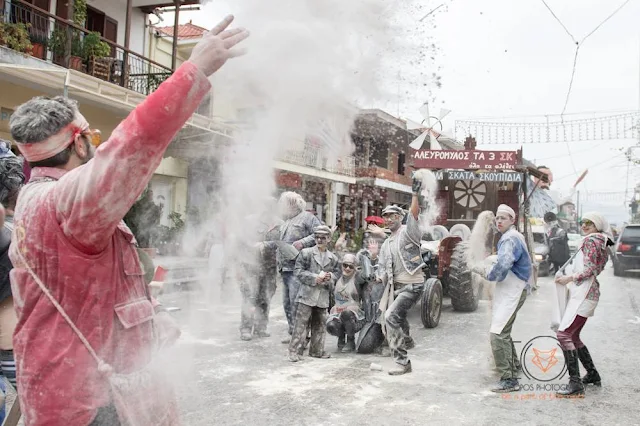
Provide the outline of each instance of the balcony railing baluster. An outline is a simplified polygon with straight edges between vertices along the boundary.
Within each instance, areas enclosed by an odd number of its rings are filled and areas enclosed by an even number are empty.
[[[332,162],[326,157],[322,156],[321,150],[317,148],[308,146],[300,150],[286,150],[278,159],[293,164],[304,166],[352,177],[356,176],[355,169],[355,158],[350,156],[339,158]]]

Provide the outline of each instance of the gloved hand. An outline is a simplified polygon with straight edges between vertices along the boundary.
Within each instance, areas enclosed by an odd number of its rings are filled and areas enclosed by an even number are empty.
[[[419,179],[415,177],[415,174],[412,178],[412,193],[415,195],[419,195],[421,191],[422,185],[422,180]]]

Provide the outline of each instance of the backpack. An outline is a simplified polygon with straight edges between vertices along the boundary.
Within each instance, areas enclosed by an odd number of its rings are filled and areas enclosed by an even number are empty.
[[[555,237],[560,229],[559,227],[555,227],[551,230],[550,241],[550,248],[549,257],[551,261],[555,263],[564,264],[570,257],[570,251],[568,243],[568,237],[566,233],[561,238]]]

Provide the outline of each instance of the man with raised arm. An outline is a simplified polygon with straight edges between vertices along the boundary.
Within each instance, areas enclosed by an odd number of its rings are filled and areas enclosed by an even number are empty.
[[[130,386],[125,395],[115,396],[114,389],[124,390],[121,382],[137,372],[148,369],[154,350],[175,340],[180,334],[167,313],[149,296],[136,250],[136,241],[122,219],[149,182],[171,141],[210,90],[209,77],[240,51],[233,48],[249,34],[241,29],[226,30],[234,18],[229,16],[203,37],[193,51],[191,57],[124,119],[107,140],[95,150],[91,142],[94,133],[74,102],[62,97],[37,97],[18,107],[10,119],[11,133],[26,160],[33,169],[30,182],[22,189],[15,212],[13,242],[9,253],[14,266],[11,276],[18,322],[14,336],[15,354],[19,363],[18,374],[19,396],[26,425],[115,425],[123,423],[173,425],[178,423],[176,401],[170,385],[153,375],[142,375],[143,380]]]
[[[406,314],[418,301],[424,288],[425,275],[422,269],[424,264],[420,251],[420,239],[422,235],[418,222],[420,209],[419,198],[422,186],[422,181],[414,176],[412,188],[413,194],[406,225],[402,224],[404,212],[400,207],[391,205],[386,207],[382,213],[386,225],[391,231],[391,235],[387,238],[379,249],[378,260],[377,280],[386,285],[380,304],[380,309],[384,314],[384,321],[383,328],[395,361],[397,365],[387,372],[391,375],[400,375],[412,372],[411,362],[408,357],[407,350],[413,348],[415,344],[410,334],[410,329]]]

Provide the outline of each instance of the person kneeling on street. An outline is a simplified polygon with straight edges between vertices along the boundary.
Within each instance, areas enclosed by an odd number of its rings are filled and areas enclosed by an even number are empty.
[[[307,335],[307,326],[310,320],[311,335],[309,355],[318,358],[327,358],[331,356],[324,352],[325,327],[327,312],[329,305],[330,293],[334,288],[338,274],[339,262],[337,257],[327,249],[332,233],[330,228],[324,225],[314,227],[314,234],[316,246],[302,250],[296,259],[294,275],[301,285],[298,293],[296,314],[294,324],[294,328],[289,348],[289,360],[294,363],[300,360],[300,353]]]
[[[326,328],[329,334],[338,337],[338,352],[348,353],[355,351],[356,347],[355,335],[363,326],[365,319],[364,311],[361,306],[362,301],[363,287],[366,283],[361,271],[356,270],[357,263],[355,254],[345,254],[342,261],[342,276],[337,280],[334,291],[335,304],[331,309]]]

